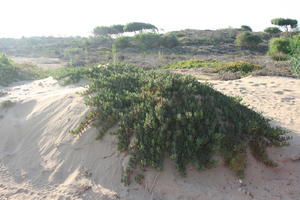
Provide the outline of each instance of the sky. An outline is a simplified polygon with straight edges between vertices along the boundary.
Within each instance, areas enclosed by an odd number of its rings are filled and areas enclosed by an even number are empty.
[[[117,24],[125,24],[129,22],[144,22],[153,24],[159,28],[168,31],[187,29],[216,29],[232,27],[237,28],[243,25],[249,25],[255,31],[261,31],[267,27],[272,26],[270,20],[279,17],[296,19],[300,22],[300,0],[190,0],[117,0],[1,0],[0,23],[0,37],[8,37],[15,38],[35,36],[90,36],[94,27],[99,26]]]

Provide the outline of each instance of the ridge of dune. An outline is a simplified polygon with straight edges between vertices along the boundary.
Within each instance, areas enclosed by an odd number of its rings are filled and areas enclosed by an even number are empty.
[[[239,80],[229,81],[210,81],[215,89],[229,95],[238,95],[242,97],[244,102],[265,115],[272,118],[274,123],[290,130],[293,137],[291,145],[286,147],[269,149],[270,157],[280,165],[276,168],[270,169],[257,162],[249,154],[245,180],[240,180],[220,163],[216,168],[204,171],[196,171],[190,166],[186,177],[181,177],[177,172],[172,162],[165,160],[164,171],[158,172],[152,169],[146,169],[144,183],[140,185],[133,183],[127,187],[120,183],[123,167],[128,159],[126,155],[117,151],[114,136],[108,135],[100,141],[94,140],[96,133],[92,127],[81,135],[77,136],[72,135],[67,132],[78,124],[88,109],[83,102],[83,98],[77,93],[85,89],[77,86],[62,87],[52,78],[29,82],[25,82],[0,88],[8,94],[0,98],[0,102],[8,99],[16,103],[12,108],[0,109],[0,200],[9,199],[55,199],[59,200],[68,199],[105,199],[147,200],[151,199],[172,200],[178,199],[191,200],[232,200],[249,199],[265,200],[269,199],[300,200],[300,80],[296,79],[280,77],[248,77]]]

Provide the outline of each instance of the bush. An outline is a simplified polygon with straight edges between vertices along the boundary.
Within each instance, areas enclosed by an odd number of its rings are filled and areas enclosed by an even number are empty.
[[[291,53],[291,70],[293,74],[300,77],[300,34],[293,36],[293,37],[290,44]]]
[[[142,33],[134,36],[133,41],[135,46],[141,49],[158,48],[161,46],[160,43],[161,36],[159,34],[149,33]]]
[[[238,34],[235,41],[235,45],[240,47],[253,48],[257,46],[258,44],[262,42],[261,38],[260,37],[249,32],[243,32],[239,34]]]
[[[190,59],[192,60],[186,60],[180,61],[164,66],[162,66],[162,68],[167,69],[180,69],[189,68],[206,67],[214,67],[222,63],[215,61],[209,61],[194,59]]]
[[[85,79],[87,74],[90,69],[89,67],[65,67],[56,69],[52,70],[49,70],[46,72],[48,76],[52,76],[54,79],[59,80],[60,80],[62,85],[66,85],[78,83],[80,80]]]
[[[290,54],[293,55],[300,55],[300,34],[293,36],[290,40]]]
[[[132,43],[131,37],[123,36],[122,37],[116,38],[113,43],[117,49],[122,49],[127,48],[132,46],[131,41]]]
[[[86,102],[92,109],[78,127],[72,133],[80,133],[92,123],[99,129],[99,138],[113,127],[119,127],[113,132],[118,138],[118,150],[127,151],[130,155],[128,167],[122,180],[128,184],[134,168],[138,166],[142,168],[150,166],[161,170],[165,157],[172,159],[176,164],[177,169],[184,175],[187,164],[192,164],[199,169],[209,168],[215,165],[214,155],[221,155],[229,168],[241,175],[246,167],[246,150],[250,148],[254,157],[271,167],[275,165],[267,156],[266,148],[270,146],[277,146],[286,145],[289,138],[285,135],[286,131],[279,128],[272,128],[268,120],[261,115],[240,104],[236,98],[226,96],[190,76],[184,76],[176,74],[146,71],[139,67],[134,67],[126,65],[114,65],[110,64],[93,68],[88,75],[91,81],[86,92],[87,97]]]
[[[283,37],[279,38],[274,38],[270,40],[269,45],[268,55],[273,56],[273,55],[288,54],[291,52],[290,47],[290,39],[288,38]]]
[[[206,67],[210,67],[215,68],[215,72],[230,72],[234,73],[236,72],[240,72],[245,75],[246,74],[255,70],[263,68],[259,65],[255,64],[241,61],[231,62],[225,63],[227,62],[219,62],[217,61],[192,59],[190,60],[179,61],[165,66],[160,67],[166,69],[180,69],[191,68]],[[237,77],[236,74],[235,77]]]
[[[241,72],[242,74],[246,74],[255,70],[257,70],[263,68],[259,65],[247,62],[239,61],[237,62],[231,62],[223,64],[218,67],[218,71],[236,72]]]
[[[122,37],[116,38],[113,43],[117,49],[122,49],[131,47],[146,50],[144,49],[163,48],[161,47],[168,48],[172,48],[178,45],[178,42],[176,37],[172,35],[163,35],[152,33],[140,33],[142,34],[138,34],[133,37],[124,36]]]
[[[16,81],[27,80],[33,80],[35,79],[44,77],[45,75],[42,70],[41,70],[37,67],[28,64],[18,65],[14,63],[8,58],[4,55],[0,55],[0,85],[5,86],[6,86]]]
[[[300,55],[292,57],[291,62],[291,72],[295,75],[299,77],[300,77]]]
[[[276,35],[282,32],[279,28],[275,27],[269,27],[265,29],[264,28],[264,32],[269,34],[272,35]]]
[[[160,46],[167,48],[172,48],[177,46],[178,45],[178,41],[176,37],[173,35],[162,35],[160,39]]]

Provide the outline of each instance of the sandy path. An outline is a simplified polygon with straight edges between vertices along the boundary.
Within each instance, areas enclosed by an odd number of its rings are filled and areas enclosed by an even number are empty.
[[[280,166],[270,170],[249,156],[249,166],[246,171],[246,179],[241,182],[234,174],[221,165],[216,168],[200,172],[190,167],[186,178],[180,177],[175,170],[173,163],[166,161],[164,171],[160,172],[149,169],[145,172],[145,181],[142,185],[132,184],[128,187],[123,186],[120,182],[123,166],[127,159],[126,155],[116,151],[115,140],[112,136],[107,136],[101,141],[94,141],[95,133],[94,129],[90,129],[80,136],[73,136],[67,132],[76,126],[87,111],[82,98],[77,92],[82,91],[81,87],[61,87],[51,78],[21,84],[0,89],[9,93],[0,98],[0,102],[8,99],[17,103],[12,107],[7,109],[0,109],[0,200],[11,199],[26,199],[30,200],[43,199],[71,200],[76,199],[104,199],[149,200],[153,199],[170,200],[251,200],[300,200],[300,80],[288,78],[270,77],[250,77],[239,80],[229,81],[211,81],[216,89],[230,95],[238,95],[242,97],[244,102],[265,115],[273,118],[274,122],[292,131],[293,139],[290,146],[281,148],[274,148],[269,150],[271,156]]]

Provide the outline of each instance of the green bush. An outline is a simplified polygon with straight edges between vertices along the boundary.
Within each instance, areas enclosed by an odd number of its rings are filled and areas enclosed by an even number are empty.
[[[240,47],[253,48],[257,46],[258,44],[262,42],[262,39],[260,37],[249,32],[243,32],[238,34],[235,41],[235,45]]]
[[[195,59],[190,59],[192,60],[186,60],[180,61],[164,66],[162,66],[162,68],[167,69],[180,69],[189,68],[206,67],[214,67],[219,65],[222,63],[215,61],[211,61]]]
[[[63,85],[67,85],[77,83],[81,80],[86,78],[86,76],[89,72],[90,68],[88,67],[64,67],[62,68],[55,69],[53,70],[49,70],[45,73],[47,73],[47,76],[51,76],[55,79],[57,80],[61,80],[61,84]]]
[[[270,166],[276,165],[267,157],[266,148],[270,146],[279,146],[286,145],[289,138],[282,129],[270,127],[269,120],[261,115],[240,104],[236,98],[226,96],[192,77],[169,73],[162,73],[150,71],[146,71],[139,67],[134,67],[126,65],[114,65],[110,64],[92,68],[88,76],[90,80],[86,93],[86,103],[92,109],[76,129],[72,133],[80,133],[92,124],[98,128],[100,137],[111,130],[118,136],[118,150],[127,151],[130,155],[128,167],[122,179],[125,183],[128,183],[135,167],[145,167],[150,166],[160,170],[163,166],[163,161],[167,157],[175,161],[178,171],[184,174],[187,164],[192,164],[199,169],[211,168],[215,163],[214,156],[219,155],[223,157],[227,166],[241,176],[246,166],[246,150],[250,148],[255,158]],[[117,129],[110,129],[117,126]]]
[[[255,70],[263,68],[259,65],[242,61],[231,62],[225,63],[227,62],[221,62],[209,60],[204,60],[192,59],[190,60],[186,60],[180,61],[164,66],[160,68],[167,69],[180,69],[191,68],[206,67],[210,67],[215,68],[215,72],[223,71],[232,72],[241,72],[242,74],[246,74]]]
[[[171,48],[175,47],[179,44],[177,38],[173,35],[162,35],[160,39],[160,46],[163,47],[167,48]]]
[[[269,45],[268,55],[272,55],[285,54],[289,54],[291,52],[290,45],[290,39],[285,37],[280,37],[282,38],[274,38],[270,40]]]
[[[9,84],[17,81],[28,80],[32,80],[40,78],[43,78],[45,75],[42,70],[37,67],[31,65],[25,64],[21,64],[23,65],[13,63],[11,60],[4,55],[0,55],[0,85],[5,86],[9,85]]]
[[[133,41],[135,46],[142,49],[157,48],[161,47],[160,46],[160,42],[161,36],[159,34],[151,33],[142,33],[134,36]]]
[[[300,34],[293,36],[293,37],[290,44],[291,54],[291,69],[292,73],[299,77],[300,77]]]
[[[264,32],[269,34],[274,35],[278,34],[282,32],[279,28],[275,27],[269,27],[265,29],[264,28]]]
[[[236,72],[242,72],[240,73],[246,74],[255,70],[261,69],[262,67],[260,65],[247,62],[239,61],[235,62],[231,62],[223,64],[218,66],[218,71]]]
[[[153,33],[142,33],[138,34],[133,37],[125,37],[114,40],[119,47],[120,48],[125,48],[130,46],[136,48],[146,50],[144,49],[163,48],[161,47],[168,48],[172,48],[178,45],[178,42],[176,37],[172,35],[164,35]]]
[[[290,40],[290,54],[293,55],[299,55],[300,51],[300,34],[293,36]]]
[[[121,36],[123,37],[116,38],[113,43],[117,49],[122,49],[127,48],[132,46],[132,41],[131,37],[125,36]]]

